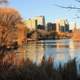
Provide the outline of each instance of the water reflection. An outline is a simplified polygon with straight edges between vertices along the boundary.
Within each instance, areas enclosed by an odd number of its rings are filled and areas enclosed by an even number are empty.
[[[29,58],[31,61],[40,63],[44,54],[44,49],[43,44],[38,44],[35,42],[29,42],[26,47],[26,58]]]
[[[70,45],[69,43],[70,48],[69,46],[70,52],[69,53],[71,57],[72,60],[74,57],[79,58],[80,56],[80,42],[78,42],[70,41]]]
[[[40,63],[41,60],[44,55],[45,55],[47,59],[50,55],[53,59],[54,57],[54,62],[57,63],[61,62],[62,63],[67,62],[69,60],[73,59],[74,57],[78,57],[79,60],[80,53],[79,55],[80,49],[79,50],[80,46],[80,42],[75,42],[71,40],[67,39],[62,39],[64,40],[49,40],[34,42],[29,42],[26,47],[26,53],[25,54],[26,58],[25,56],[26,60],[28,58],[34,62]]]

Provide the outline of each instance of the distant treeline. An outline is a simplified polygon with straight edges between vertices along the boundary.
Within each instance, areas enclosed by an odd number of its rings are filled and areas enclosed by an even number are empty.
[[[56,39],[69,38],[66,34],[67,33],[59,34],[58,32],[52,31],[47,31],[39,29],[33,31],[27,32],[27,38],[35,39],[36,41],[36,39],[39,40],[52,39]]]

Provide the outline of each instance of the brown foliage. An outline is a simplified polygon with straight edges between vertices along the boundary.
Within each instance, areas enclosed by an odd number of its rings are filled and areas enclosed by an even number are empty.
[[[20,15],[15,9],[11,8],[0,8],[0,25],[5,26],[14,26],[16,23],[21,21],[21,16]]]
[[[11,48],[13,43],[17,38],[17,29],[16,25],[22,22],[22,19],[20,15],[15,9],[11,8],[0,8],[0,55],[3,55],[8,52],[10,51],[8,50],[13,50]],[[1,57],[2,56],[0,56],[0,57]]]
[[[16,29],[17,31],[16,27],[16,24],[20,22],[21,22],[21,18],[20,15],[15,9],[11,8],[0,8],[0,43],[5,44],[6,40],[8,42],[9,41],[13,41],[12,40],[16,35]],[[12,35],[13,35],[13,36],[12,37]],[[10,40],[10,39],[11,39],[11,40]]]

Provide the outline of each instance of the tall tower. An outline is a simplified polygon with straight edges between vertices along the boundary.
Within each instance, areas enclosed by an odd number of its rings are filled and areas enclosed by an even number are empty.
[[[69,32],[69,25],[67,20],[65,19],[57,19],[56,22],[56,32]]]
[[[37,20],[37,25],[41,25],[45,26],[45,17],[43,16],[38,16],[33,19]]]

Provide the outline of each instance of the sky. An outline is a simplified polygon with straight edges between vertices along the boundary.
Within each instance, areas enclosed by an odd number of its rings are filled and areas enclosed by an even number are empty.
[[[78,10],[74,10],[61,8],[55,5],[57,4],[65,6],[74,6],[74,5],[79,7],[80,5],[80,3],[79,3],[74,0],[8,0],[10,1],[8,5],[10,7],[16,8],[20,13],[23,18],[26,19],[31,18],[37,16],[41,16],[39,15],[45,16],[46,20],[46,21],[50,22],[54,22],[55,20],[59,18],[64,19],[68,19],[68,20],[70,23],[71,25],[71,22],[77,22],[78,26],[80,23],[80,18],[75,18],[78,16],[80,16],[80,11]]]

